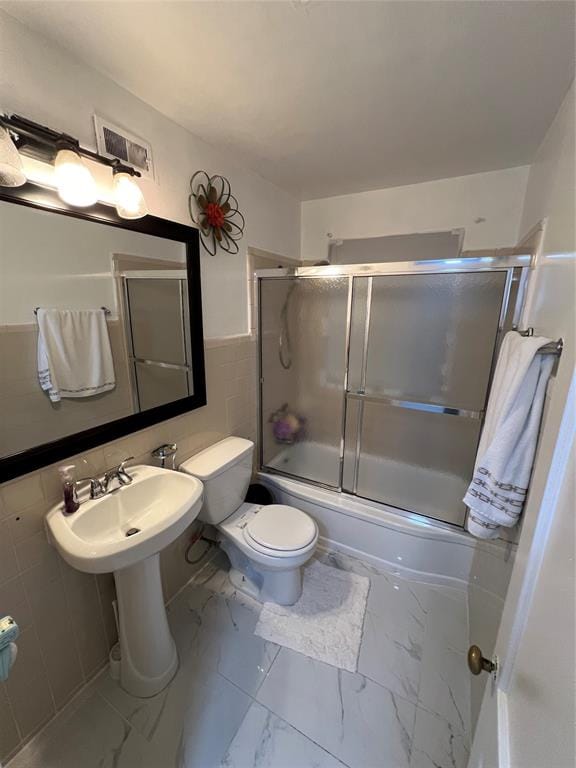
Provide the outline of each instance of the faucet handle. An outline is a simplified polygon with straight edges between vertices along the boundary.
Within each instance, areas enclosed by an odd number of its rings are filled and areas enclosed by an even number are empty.
[[[166,463],[167,459],[171,458],[171,468],[175,469],[175,457],[177,450],[177,443],[172,443],[170,444],[163,444],[152,451],[151,454],[154,458],[160,459],[161,465],[162,468],[166,468]]]
[[[125,467],[126,463],[133,460],[135,456],[129,456],[122,461],[118,466],[117,471],[117,476],[119,481],[121,485],[125,485],[129,484],[133,481],[133,477],[129,474]]]
[[[97,499],[105,493],[103,482],[97,478],[89,478],[90,490],[90,499]]]

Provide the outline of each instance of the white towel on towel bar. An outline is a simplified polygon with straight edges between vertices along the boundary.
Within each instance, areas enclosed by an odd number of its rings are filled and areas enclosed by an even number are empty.
[[[551,340],[540,337],[524,337],[513,331],[504,336],[494,376],[482,434],[477,454],[472,481],[463,500],[468,507],[467,530],[478,538],[488,539],[497,538],[501,527],[512,527],[518,522],[526,498],[537,442],[547,384],[554,362],[554,356],[538,354],[538,349]]]
[[[115,388],[115,375],[106,319],[105,310],[62,310],[37,308],[37,318],[39,331],[38,340],[38,374],[41,387],[47,392],[52,402],[58,402],[62,398],[76,398],[93,396]]]

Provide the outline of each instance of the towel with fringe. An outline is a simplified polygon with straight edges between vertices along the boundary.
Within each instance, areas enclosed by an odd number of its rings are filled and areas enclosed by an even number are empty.
[[[551,340],[541,337],[524,337],[513,331],[504,336],[494,376],[482,434],[477,454],[472,481],[463,500],[468,507],[467,530],[478,538],[489,539],[498,538],[501,527],[512,527],[517,524],[525,502],[537,443],[547,384],[554,362],[551,356],[538,354],[538,349]]]
[[[38,330],[38,375],[41,388],[47,392],[52,402],[57,402],[64,398],[75,398],[88,397],[103,393],[114,388],[116,384],[113,361],[105,313],[103,309],[93,310],[63,310],[38,308],[37,313]]]

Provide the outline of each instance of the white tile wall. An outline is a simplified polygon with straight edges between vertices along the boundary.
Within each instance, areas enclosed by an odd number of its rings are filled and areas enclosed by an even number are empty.
[[[36,324],[0,326],[0,359],[11,362],[3,365],[0,371],[0,411],[3,415],[3,424],[0,436],[0,453],[24,451],[31,446],[71,434],[131,414],[132,407],[127,360],[125,356],[121,327],[118,321],[110,321],[108,326],[116,376],[116,387],[90,403],[89,408],[83,400],[65,399],[55,406],[50,404],[38,383],[36,354],[38,333]]]
[[[8,682],[0,684],[0,760],[6,760],[63,707],[70,698],[106,663],[109,649],[117,639],[112,605],[114,586],[112,575],[93,576],[75,571],[62,560],[46,539],[43,522],[46,511],[62,496],[56,464],[5,484],[0,487],[0,615],[12,614],[20,625],[19,656]],[[255,342],[246,336],[212,341],[206,343],[206,367],[208,402],[206,406],[59,463],[78,463],[82,475],[100,473],[129,455],[134,455],[137,463],[151,463],[150,451],[162,442],[177,442],[179,447],[177,461],[182,460],[231,433],[255,440],[256,421]],[[189,530],[162,553],[162,574],[166,599],[172,596],[192,575],[194,569],[183,560],[190,536]]]

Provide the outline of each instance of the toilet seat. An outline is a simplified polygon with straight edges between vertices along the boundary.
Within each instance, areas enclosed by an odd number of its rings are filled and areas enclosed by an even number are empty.
[[[271,570],[284,570],[302,565],[307,561],[315,549],[319,534],[318,528],[314,520],[300,510],[282,505],[271,505],[264,507],[250,503],[243,503],[231,516],[221,523],[217,527],[222,536],[230,540],[259,568]],[[265,510],[269,510],[276,506],[276,514],[273,518],[274,526],[278,525],[278,507],[283,508],[281,513],[284,523],[288,520],[298,520],[299,516],[293,516],[291,512],[298,512],[306,518],[312,527],[312,539],[306,544],[295,549],[274,549],[261,544],[248,532],[248,528],[255,530],[251,523]],[[299,544],[310,537],[303,535],[301,539],[291,539]],[[255,526],[256,536],[259,536],[259,526]],[[269,524],[268,515],[262,519]],[[309,526],[304,522],[305,530]],[[280,526],[284,525],[281,520]]]
[[[281,557],[300,552],[316,540],[318,533],[316,523],[304,512],[296,508],[279,504],[273,504],[261,508],[257,513],[253,515],[244,528],[244,533],[247,543],[259,551]]]

